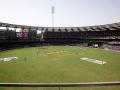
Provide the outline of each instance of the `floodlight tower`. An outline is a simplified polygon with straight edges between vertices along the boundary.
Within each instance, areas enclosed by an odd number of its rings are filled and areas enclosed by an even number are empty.
[[[52,21],[52,27],[54,27],[54,19],[55,7],[53,6],[52,5],[51,9]]]

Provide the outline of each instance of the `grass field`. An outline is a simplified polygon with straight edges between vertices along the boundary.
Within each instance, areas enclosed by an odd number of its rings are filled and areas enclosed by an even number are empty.
[[[6,61],[0,61],[0,82],[26,82],[45,83],[50,83],[75,82],[87,82],[114,81],[120,81],[120,52],[108,51],[101,49],[84,47],[76,46],[43,46],[41,47],[32,47],[16,49],[3,51],[0,51],[0,58],[7,57],[18,57],[18,59],[14,61],[10,61],[4,62]],[[101,87],[81,88],[72,88],[68,89],[68,88],[61,90],[114,90],[120,90],[120,85],[119,87],[113,86],[115,87]],[[103,65],[101,65],[94,63],[81,60],[82,57],[92,58],[106,61],[107,63]],[[21,88],[0,88],[0,90],[21,90]],[[27,89],[26,88],[22,88],[22,90],[42,90],[39,88],[34,88],[36,89],[31,88]],[[48,90],[54,90],[52,89],[54,88],[50,89]]]

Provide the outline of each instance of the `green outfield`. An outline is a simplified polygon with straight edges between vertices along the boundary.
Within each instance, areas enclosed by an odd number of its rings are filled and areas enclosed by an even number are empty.
[[[116,81],[120,81],[120,52],[111,51],[107,51],[103,49],[92,48],[76,46],[42,46],[40,47],[30,47],[8,50],[4,51],[0,51],[0,58],[9,57],[18,57],[18,59],[13,61],[0,61],[0,82],[26,82],[45,83],[53,83],[72,82],[101,82]],[[76,89],[79,90],[114,90],[120,90],[120,87],[90,87],[92,88],[88,88]],[[85,57],[105,61],[108,63],[104,64],[97,64],[79,59]],[[16,90],[16,88],[1,88],[0,90]],[[64,90],[69,90],[69,89],[65,88],[67,89],[61,89]],[[27,90],[31,90],[31,89],[31,88],[27,89]],[[70,89],[71,90],[74,90],[74,88]],[[32,90],[36,90],[36,89],[33,89],[33,87]],[[21,89],[21,88],[17,89],[17,90]],[[24,90],[26,90],[26,89],[22,88]],[[39,88],[37,88],[37,90],[39,90]],[[54,89],[49,89],[52,90]]]

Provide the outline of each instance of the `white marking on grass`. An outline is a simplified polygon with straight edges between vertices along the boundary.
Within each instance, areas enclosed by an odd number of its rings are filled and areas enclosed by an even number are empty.
[[[7,61],[16,60],[18,58],[16,57],[9,57],[5,58],[0,58],[0,61],[4,60],[2,61]]]
[[[108,63],[102,60],[98,60],[89,58],[84,57],[79,59],[87,61],[90,62],[92,62],[97,64],[101,64],[101,65],[106,63]]]
[[[119,52],[120,52],[119,50],[114,50],[106,48],[103,49],[107,51]]]

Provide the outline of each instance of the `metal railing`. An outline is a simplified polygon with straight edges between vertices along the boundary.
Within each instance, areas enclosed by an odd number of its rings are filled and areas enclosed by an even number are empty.
[[[115,81],[117,82],[93,82],[79,83],[0,83],[0,87],[59,87],[57,88],[66,87],[89,87],[102,86],[120,86],[120,81]]]

